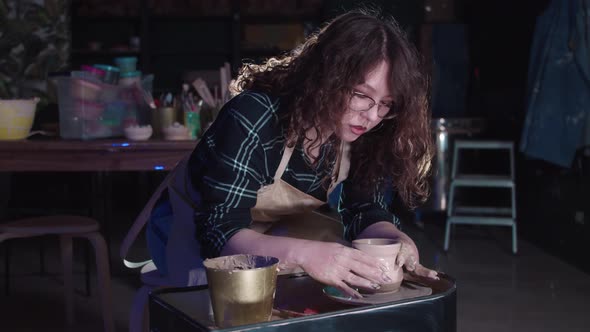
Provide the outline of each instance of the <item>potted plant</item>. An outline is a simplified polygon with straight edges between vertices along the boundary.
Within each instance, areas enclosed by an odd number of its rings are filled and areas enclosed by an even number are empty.
[[[0,99],[10,99],[39,97],[41,100],[40,104],[55,103],[56,99],[55,89],[52,89],[49,80],[50,73],[62,71],[67,68],[70,53],[69,10],[70,1],[66,0],[0,0],[0,25],[4,27],[4,31],[0,36]]]

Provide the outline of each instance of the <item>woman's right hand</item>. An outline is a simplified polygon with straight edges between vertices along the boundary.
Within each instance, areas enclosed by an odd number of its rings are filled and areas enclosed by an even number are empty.
[[[384,273],[389,269],[376,258],[368,255],[356,249],[348,247],[337,243],[313,241],[306,241],[303,249],[299,251],[299,255],[298,263],[305,272],[316,280],[324,284],[336,287],[347,294],[354,297],[360,298],[363,296],[353,288],[358,287],[378,289],[381,284],[392,282]]]

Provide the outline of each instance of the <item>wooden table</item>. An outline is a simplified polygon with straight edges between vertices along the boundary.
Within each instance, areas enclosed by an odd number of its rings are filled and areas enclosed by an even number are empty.
[[[113,171],[151,171],[170,170],[183,157],[192,151],[197,141],[166,141],[162,140],[132,141],[121,139],[114,139],[83,141],[52,139],[39,140],[0,141],[0,171],[11,172],[36,171],[88,171],[92,172]]]
[[[84,141],[53,139],[34,139],[17,141],[0,141],[0,172],[72,172],[87,171],[91,173],[92,179],[91,216],[100,221],[103,233],[107,242],[110,257],[110,240],[109,222],[112,218],[111,183],[108,178],[109,172],[118,171],[169,171],[185,156],[191,152],[196,145],[197,141],[166,141],[162,140],[132,141],[121,139],[109,139]],[[90,294],[89,272],[87,267],[86,290]],[[11,178],[7,177],[8,185]]]

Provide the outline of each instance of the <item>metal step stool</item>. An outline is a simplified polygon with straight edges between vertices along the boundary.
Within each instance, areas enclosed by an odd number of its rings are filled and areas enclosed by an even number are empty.
[[[484,141],[456,140],[454,146],[451,178],[445,235],[444,250],[448,251],[450,239],[451,224],[468,224],[502,226],[508,226],[512,227],[512,250],[515,255],[517,251],[516,203],[515,185],[514,146],[513,142],[496,141]],[[470,174],[458,174],[458,170],[460,163],[460,156],[461,150],[505,150],[509,153],[510,171],[510,175]],[[456,206],[454,201],[457,188],[466,188],[464,187],[495,188],[508,188],[511,192],[511,207]]]

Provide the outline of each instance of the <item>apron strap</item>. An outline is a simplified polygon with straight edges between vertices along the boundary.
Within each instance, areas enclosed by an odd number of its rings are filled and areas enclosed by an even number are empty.
[[[143,229],[150,217],[155,204],[163,192],[173,181],[179,168],[188,162],[189,154],[182,159],[167,175],[158,187],[140,213],[129,230],[122,243],[119,251],[120,257],[123,261],[125,266],[129,268],[139,268],[151,262],[153,260],[149,260],[138,262],[131,261],[127,259],[128,252],[135,240]]]
[[[339,184],[347,178],[350,166],[350,144],[346,143],[347,142],[342,141],[336,167],[334,168],[333,179],[330,185],[328,189],[327,194],[329,196],[338,184]],[[336,179],[334,179],[335,175]]]
[[[280,180],[283,174],[292,155],[294,148],[292,147],[285,146],[284,152],[282,156],[282,158],[278,167],[275,174],[274,179],[276,181]]]
[[[342,151],[341,149],[342,156],[340,162],[338,177],[336,181],[336,184],[338,184],[345,180],[348,176],[349,171],[350,167],[350,144],[348,143],[343,142]]]
[[[335,187],[347,178],[350,166],[350,143],[342,142],[340,147],[340,151],[335,169],[334,175],[336,176],[336,179],[332,181],[327,192],[328,195],[333,191]],[[285,148],[279,165],[274,176],[274,180],[277,181],[281,179],[284,172],[295,148],[291,147],[285,146]]]

